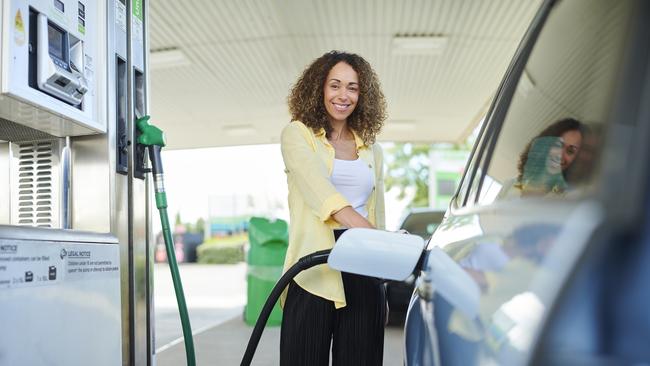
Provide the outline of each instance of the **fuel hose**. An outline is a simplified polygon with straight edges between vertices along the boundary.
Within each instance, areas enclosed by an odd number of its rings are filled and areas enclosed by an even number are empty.
[[[250,365],[269,317],[277,301],[281,294],[290,282],[298,273],[314,266],[326,263],[331,250],[322,250],[310,254],[299,259],[298,262],[288,269],[281,277],[273,288],[264,305],[261,311],[250,338],[241,362],[241,366],[248,366]]]
[[[187,366],[196,366],[195,352],[190,321],[189,317],[182,284],[175,255],[174,244],[167,211],[167,200],[164,185],[164,178],[161,155],[161,150],[165,145],[164,133],[157,127],[149,124],[149,116],[145,116],[137,119],[136,125],[142,134],[138,137],[138,143],[146,146],[148,151],[152,169],[152,173],[154,180],[156,206],[159,212],[167,256],[178,306],[184,339],[186,354]]]

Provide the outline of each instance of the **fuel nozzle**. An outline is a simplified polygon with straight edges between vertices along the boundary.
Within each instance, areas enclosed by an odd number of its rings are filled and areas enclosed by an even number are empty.
[[[146,115],[136,120],[136,125],[141,134],[138,138],[137,142],[142,145],[147,147],[152,168],[155,188],[157,208],[167,208],[165,194],[163,169],[161,155],[161,150],[165,145],[165,136],[163,131],[157,127],[149,123],[150,116]]]

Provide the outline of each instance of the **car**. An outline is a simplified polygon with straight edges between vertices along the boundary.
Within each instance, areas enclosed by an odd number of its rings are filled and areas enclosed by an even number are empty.
[[[410,300],[405,327],[405,365],[524,365],[649,364],[650,314],[650,221],[650,147],[650,2],[643,0],[550,0],[542,1],[504,76],[489,107],[460,184],[444,219],[426,245],[427,254],[417,272],[416,289]],[[442,270],[441,254],[450,259],[452,275]],[[571,124],[575,129],[562,129]]]
[[[404,217],[400,225],[400,229],[405,230],[410,233],[421,237],[426,240],[429,239],[444,217],[445,211],[446,210],[429,208],[411,208]]]
[[[409,302],[414,289],[414,282],[411,280],[407,281],[386,281],[386,296],[389,307],[388,320],[388,325],[395,326],[402,326],[405,320]],[[428,240],[442,220],[445,214],[444,210],[428,208],[411,208],[406,214],[400,225],[400,229],[405,230],[410,233],[421,237],[426,240]]]

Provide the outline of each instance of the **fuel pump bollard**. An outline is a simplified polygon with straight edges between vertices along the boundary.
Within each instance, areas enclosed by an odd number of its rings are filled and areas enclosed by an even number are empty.
[[[169,264],[178,305],[183,332],[187,362],[188,366],[196,366],[194,346],[191,327],[181,280],[175,256],[173,237],[171,232],[167,210],[167,202],[165,189],[161,155],[161,150],[165,145],[165,139],[163,131],[149,123],[150,116],[145,116],[137,119],[136,124],[141,134],[136,142],[147,147],[151,163],[155,189],[155,196],[156,206],[159,211],[168,261]]]

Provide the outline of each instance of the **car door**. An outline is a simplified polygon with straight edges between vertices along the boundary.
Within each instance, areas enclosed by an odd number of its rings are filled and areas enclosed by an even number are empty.
[[[606,214],[600,195],[608,165],[618,157],[616,148],[606,148],[607,139],[622,124],[613,113],[621,99],[627,97],[621,79],[631,62],[629,57],[639,1],[565,0],[545,2],[534,19],[496,95],[456,196],[452,201],[446,218],[429,241],[429,249],[440,248],[453,259],[480,292],[478,298],[444,290],[444,284],[435,282],[445,274],[436,272],[435,263],[426,262],[409,307],[405,332],[405,356],[407,365],[521,364],[528,360],[537,335],[559,290]]]

